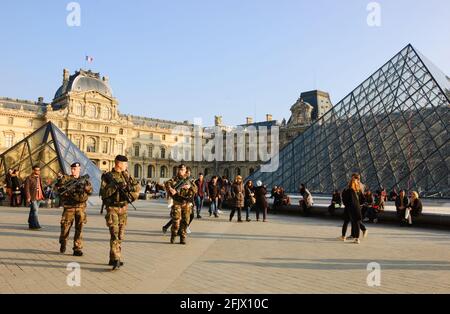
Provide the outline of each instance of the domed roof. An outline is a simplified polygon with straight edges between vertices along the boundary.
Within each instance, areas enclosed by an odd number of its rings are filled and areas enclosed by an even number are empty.
[[[64,80],[63,85],[56,91],[54,99],[56,99],[71,91],[86,91],[93,90],[108,96],[112,97],[112,92],[110,87],[106,78],[101,79],[99,73],[95,73],[88,71],[80,70],[66,80]]]

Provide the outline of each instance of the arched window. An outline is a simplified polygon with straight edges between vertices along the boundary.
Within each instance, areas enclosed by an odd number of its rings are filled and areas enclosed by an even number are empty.
[[[166,149],[163,147],[161,147],[160,152],[160,158],[165,159],[166,157]]]
[[[228,168],[224,170],[224,176],[228,178],[230,177],[230,173]]]
[[[137,163],[134,167],[134,177],[137,178],[141,178],[141,171],[142,169],[140,165],[138,164]]]
[[[13,117],[9,117],[8,119],[8,123],[9,125],[13,125],[14,121],[14,118]]]
[[[28,121],[28,127],[33,127],[33,120],[31,119],[29,120]]]
[[[121,127],[119,130],[119,135],[123,135],[124,133],[124,131]]]
[[[160,170],[160,178],[166,178],[168,173],[167,167],[166,166],[162,166]]]
[[[235,176],[237,176],[241,175],[241,171],[240,168],[236,168],[235,171]]]
[[[254,168],[250,168],[249,171],[249,175],[253,174],[254,172]]]
[[[155,170],[154,166],[150,165],[149,164],[147,171],[147,177],[149,178],[153,178],[155,175]]]
[[[86,151],[91,153],[95,153],[96,151],[96,140],[93,138],[88,138],[87,141]]]
[[[109,133],[109,127],[107,126],[105,126],[104,131],[105,133]]]
[[[174,166],[176,167],[173,167],[173,176],[176,176],[178,171],[178,167]]]

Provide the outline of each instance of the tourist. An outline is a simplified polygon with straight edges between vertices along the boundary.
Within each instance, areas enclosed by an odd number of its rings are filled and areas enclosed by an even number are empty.
[[[267,222],[267,211],[268,205],[266,197],[267,191],[266,187],[264,186],[263,185],[261,181],[257,181],[256,184],[256,188],[254,189],[254,193],[256,202],[254,207],[256,212],[256,220],[259,221],[260,213],[261,211],[263,215],[263,222]]]
[[[207,193],[207,184],[202,173],[199,173],[199,176],[195,183],[197,187],[197,192],[195,198],[196,214],[198,219],[202,218],[200,214],[203,206],[203,202],[205,197]]]
[[[11,180],[11,203],[12,207],[19,207],[21,204],[21,181],[19,177],[19,174],[17,170],[13,170],[10,180]]]
[[[360,181],[360,174],[353,174],[348,186],[342,193],[342,201],[345,206],[344,223],[342,230],[342,235],[340,239],[346,241],[346,231],[348,223],[348,220],[351,220],[352,228],[352,232],[351,239],[353,239],[355,244],[360,244],[360,230],[364,231],[363,232],[363,238],[367,237],[368,232],[366,228],[362,223],[361,204],[364,198],[363,194],[362,185]]]
[[[406,208],[408,205],[408,198],[405,191],[403,190],[401,190],[398,197],[396,198],[395,203],[397,214],[401,225],[403,226],[405,223]]]
[[[250,212],[256,202],[254,192],[254,188],[253,183],[251,180],[247,181],[244,188],[245,190],[245,197],[244,204],[246,211],[246,221],[249,222],[251,221],[250,216]]]
[[[236,211],[237,211],[238,215],[238,222],[242,222],[241,216],[241,212],[244,206],[244,193],[245,195],[244,186],[242,180],[242,178],[239,174],[235,179],[235,180],[231,187],[232,205],[232,209],[230,215],[229,221],[231,222]]]
[[[307,217],[310,213],[313,205],[313,199],[311,194],[308,189],[307,189],[305,184],[301,184],[300,189],[300,193],[303,199],[298,203],[300,203],[300,207],[303,211],[303,212]]]
[[[217,181],[218,181],[218,177],[217,176],[213,176],[211,180],[208,184],[208,186],[207,195],[210,202],[209,211],[209,216],[212,216],[213,213],[216,219],[217,217],[218,219],[219,215],[217,205],[218,200],[219,196],[219,187]]]
[[[413,191],[411,194],[411,200],[407,207],[406,208],[405,215],[405,219],[407,222],[407,226],[411,227],[412,225],[412,217],[418,217],[422,212],[423,206],[421,201],[417,192]]]
[[[342,204],[342,199],[341,195],[338,190],[335,190],[333,193],[331,203],[329,207],[328,208],[330,215],[334,215],[336,209],[341,208]]]
[[[42,180],[40,176],[40,167],[36,165],[32,167],[33,173],[26,179],[25,184],[25,189],[27,204],[31,205],[30,206],[30,210],[28,222],[30,230],[38,230],[42,228],[39,223],[38,214],[39,208],[44,199],[43,187]]]

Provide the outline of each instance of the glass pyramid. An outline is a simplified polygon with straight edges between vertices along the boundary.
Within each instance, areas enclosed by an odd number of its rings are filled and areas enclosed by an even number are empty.
[[[79,162],[81,166],[81,175],[89,174],[94,190],[94,194],[98,194],[100,188],[101,172],[93,162],[74,144],[69,140],[67,136],[52,123],[48,122],[24,139],[2,154],[0,156],[0,180],[4,181],[8,169],[17,169],[20,174],[20,178],[23,180],[32,173],[33,164],[41,167],[41,175],[44,185],[48,185],[55,181],[59,172],[66,174],[70,174],[70,165],[75,162]]]
[[[278,155],[280,162],[278,170],[274,172],[256,172],[247,179],[260,180],[269,186],[282,185],[288,193],[298,193],[299,184],[305,183],[310,191],[317,193],[331,194],[334,189],[342,190],[347,184],[353,171],[361,173],[363,182],[373,191],[382,186],[389,191],[393,188],[419,192],[423,197],[450,198],[450,101],[450,79],[409,44],[304,132],[287,145]]]

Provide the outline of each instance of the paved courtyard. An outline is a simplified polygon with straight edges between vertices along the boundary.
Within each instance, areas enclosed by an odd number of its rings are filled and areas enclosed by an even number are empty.
[[[337,241],[340,231],[340,221],[277,215],[269,217],[269,222],[231,223],[227,221],[227,211],[219,219],[209,218],[205,208],[203,213],[204,219],[194,221],[187,246],[169,244],[169,235],[162,235],[161,227],[168,219],[168,209],[163,201],[140,201],[136,203],[138,211],[130,210],[126,238],[123,247],[125,266],[113,273],[107,265],[109,248],[109,233],[100,214],[98,201],[94,198],[88,209],[88,223],[85,228],[85,256],[78,258],[73,257],[70,250],[64,255],[60,254],[58,240],[61,209],[40,209],[40,219],[43,231],[29,231],[26,224],[28,212],[27,208],[0,207],[0,293],[450,293],[450,231],[408,228],[400,228],[395,226],[369,225],[369,237],[359,245]],[[69,287],[65,281],[70,271],[65,268],[69,262],[78,262],[81,266],[81,287]],[[368,287],[366,279],[369,274],[367,266],[372,261],[381,265],[381,287]]]

